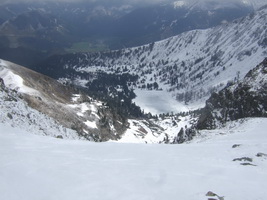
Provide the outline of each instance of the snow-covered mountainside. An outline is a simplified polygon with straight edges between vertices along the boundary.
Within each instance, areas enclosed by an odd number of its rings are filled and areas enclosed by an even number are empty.
[[[130,115],[125,115],[124,103],[112,105],[112,102],[103,102],[95,99],[76,89],[65,86],[50,78],[37,73],[28,69],[0,59],[0,77],[1,83],[0,98],[1,118],[0,123],[11,125],[26,131],[38,134],[62,138],[81,139],[85,139],[93,141],[104,141],[113,140],[122,142],[141,143],[176,143],[191,140],[194,133],[188,135],[191,125],[197,120],[193,117],[187,116],[161,115],[157,118],[151,118],[151,116],[137,118]],[[185,130],[185,134],[178,136],[177,135],[181,129]]]
[[[267,2],[264,0],[242,0],[243,2],[243,3],[247,4],[251,4],[253,6],[257,9],[262,7],[263,6],[267,5]]]
[[[192,139],[197,133],[194,129],[198,118],[202,111],[186,112],[199,107],[205,101],[211,93],[222,88],[231,83],[239,83],[247,72],[263,60],[267,54],[267,8],[263,8],[257,12],[239,20],[212,29],[191,31],[162,41],[139,47],[108,52],[73,54],[62,56],[56,56],[39,66],[41,71],[70,85],[67,87],[50,78],[27,69],[2,60],[0,74],[5,86],[10,89],[16,90],[32,109],[36,109],[54,119],[63,127],[75,129],[81,137],[96,141],[119,140],[123,142],[170,143],[182,143]],[[265,97],[253,95],[250,99],[238,92],[246,103],[251,105],[251,101],[258,101],[252,109],[258,109],[260,102],[260,109],[266,110]],[[234,114],[242,117],[229,119],[238,119],[244,117],[254,117],[259,115],[241,115],[244,110],[234,107]],[[147,104],[139,97],[152,102],[157,108],[153,116],[149,112],[153,109]],[[147,116],[133,103],[133,100],[137,105],[144,104],[148,110]],[[72,88],[73,84],[80,86],[86,94],[76,89]],[[6,112],[7,119],[12,120],[12,110]],[[143,92],[147,94],[138,95],[134,101],[134,88],[139,94]],[[263,84],[254,94],[266,90]],[[173,103],[167,96],[182,102],[177,104]],[[173,105],[171,109],[161,108],[169,103]],[[165,100],[164,104],[158,103],[156,99]],[[250,80],[257,82],[253,79],[245,80],[244,88]],[[162,95],[161,99],[156,97]]]
[[[27,104],[22,98],[20,94],[13,90],[6,88],[2,79],[0,77],[0,126],[3,126],[3,124],[11,126],[21,130],[40,135],[57,137],[58,138],[82,139],[76,131],[66,128],[61,125],[53,119],[42,113],[34,109],[30,108]],[[4,131],[0,127],[1,133]]]
[[[217,127],[220,122],[224,126],[226,122],[247,117],[266,117],[266,58],[262,63],[248,73],[243,80],[238,80],[234,85],[230,85],[226,88],[217,94],[213,93],[212,97],[207,101],[207,105],[204,109],[189,113],[185,112],[177,114],[170,113],[155,116],[147,115],[146,117],[132,118],[129,116],[119,118],[120,116],[105,103],[94,100],[91,98],[66,87],[60,84],[54,80],[5,61],[1,61],[0,77],[3,78],[1,94],[2,95],[1,106],[3,112],[1,113],[2,123],[6,123],[27,130],[36,130],[36,126],[43,134],[56,136],[55,130],[59,130],[57,134],[61,135],[65,138],[79,138],[94,139],[95,141],[118,140],[119,142],[136,143],[183,143],[191,140],[200,133],[196,129],[213,129]],[[79,134],[70,135],[69,130],[62,127],[68,127],[77,130]],[[58,121],[61,126],[54,125],[49,117],[45,116],[44,114],[48,115]],[[30,106],[44,113],[40,114],[27,106]],[[52,134],[46,132],[53,128]],[[157,105],[158,108],[163,105]],[[63,130],[64,133],[59,133]]]
[[[26,131],[38,134],[62,138],[81,139],[85,139],[93,141],[106,141],[111,140],[123,142],[140,143],[176,143],[191,140],[194,134],[190,132],[191,124],[195,123],[196,118],[189,116],[161,115],[155,118],[150,115],[146,116],[135,117],[125,114],[124,106],[125,102],[113,105],[112,102],[103,102],[90,97],[83,92],[73,88],[65,86],[50,78],[18,65],[0,59],[0,82],[1,84],[0,97],[1,118],[0,123],[11,125]],[[185,130],[185,134],[177,135],[181,129]]]
[[[61,56],[55,56],[46,61],[38,70],[39,71],[55,78],[68,80],[78,85],[90,88],[91,82],[99,78],[99,74],[103,73],[112,74],[130,74],[138,77],[137,81],[127,81],[128,86],[134,88],[140,88],[148,90],[164,90],[169,91],[176,100],[191,105],[197,102],[204,103],[211,93],[226,86],[228,82],[237,80],[243,78],[247,72],[263,60],[267,55],[267,9],[266,7],[246,17],[211,29],[190,31],[165,40],[134,48],[130,48],[114,51],[99,53],[84,53]]]
[[[230,85],[224,89],[217,93],[213,93],[211,97],[207,100],[206,105],[199,119],[197,127],[201,129],[213,129],[224,124],[228,121],[232,121],[238,119],[248,117],[267,117],[267,57],[262,63],[248,73],[243,80],[234,84]]]
[[[57,200],[61,199],[68,200],[109,200],[113,199],[120,200],[175,200],[179,199],[188,200],[194,200],[198,199],[205,200],[211,199],[218,200],[266,200],[267,193],[267,167],[267,120],[263,118],[256,118],[227,124],[227,128],[211,131],[202,132],[201,137],[196,138],[190,144],[174,145],[146,145],[142,144],[92,143],[84,141],[69,141],[31,135],[24,131],[0,124],[0,200],[31,200],[42,199]]]
[[[34,131],[39,125],[41,133],[44,128],[44,134],[51,135],[45,130],[54,129],[61,129],[65,128],[74,129],[73,131],[66,131],[75,134],[70,138],[77,138],[77,136],[90,140],[100,141],[104,141],[112,139],[117,140],[126,129],[127,120],[113,110],[106,106],[102,102],[95,100],[79,91],[69,87],[65,86],[50,78],[25,68],[6,61],[0,60],[0,77],[2,81],[1,97],[1,122],[11,124],[17,127],[23,127],[30,130],[32,125]],[[56,127],[55,122],[56,121],[62,126]],[[55,130],[52,130],[52,135],[54,135]],[[54,118],[54,122],[50,119],[50,118]],[[68,134],[63,133],[63,137]],[[48,118],[48,122],[44,120]],[[58,134],[62,134],[60,130]]]
[[[206,9],[196,5],[193,10],[190,6],[180,7],[171,3],[164,3],[157,1],[151,1],[147,5],[143,2],[140,4],[135,1],[73,1],[69,2],[61,1],[24,1],[21,3],[13,3],[1,5],[2,1],[0,3],[0,51],[1,59],[5,59],[24,66],[33,67],[35,63],[39,62],[51,55],[69,52],[91,52],[128,47],[138,46],[170,37],[189,30],[209,28],[220,24],[225,21],[230,21],[246,15],[254,10],[251,5],[239,3],[229,3],[225,6],[224,1],[217,1]]]
[[[177,7],[186,6],[191,7],[191,9],[198,7],[200,7],[207,10],[211,9],[211,8],[215,10],[216,9],[230,7],[236,7],[244,5],[253,7],[255,10],[260,8],[263,6],[267,5],[267,2],[264,0],[226,0],[222,1],[206,0],[188,0],[184,1],[176,1],[174,2],[174,6]]]
[[[132,120],[130,122],[131,128],[122,137],[121,141],[144,142],[154,143],[155,142],[159,143],[169,141],[166,143],[183,143],[192,140],[197,134],[199,130],[208,129],[214,129],[222,127],[228,122],[249,117],[267,117],[267,57],[265,60],[248,72],[244,79],[233,82],[217,93],[214,92],[206,102],[206,106],[202,109],[193,112],[189,115],[185,113],[185,114],[165,116],[159,114],[159,118],[150,119],[149,120],[163,129],[157,129],[153,134],[153,128],[144,126],[147,123],[140,124],[140,122]],[[161,108],[162,105],[156,105]],[[139,130],[143,130],[143,133]],[[145,131],[148,134],[144,134]]]

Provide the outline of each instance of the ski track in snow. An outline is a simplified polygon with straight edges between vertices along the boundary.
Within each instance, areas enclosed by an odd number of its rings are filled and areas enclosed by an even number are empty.
[[[223,129],[212,131],[205,131],[188,144],[176,145],[155,145],[133,144],[103,143],[94,143],[83,141],[62,140],[30,134],[0,123],[0,199],[7,200],[30,200],[43,199],[56,200],[60,199],[69,200],[108,200],[113,199],[120,200],[173,200],[182,199],[186,200],[207,199],[206,192],[211,191],[221,196],[226,200],[265,200],[267,195],[267,157],[256,157],[258,152],[267,153],[267,137],[266,133],[267,123],[267,118],[246,119],[244,123],[232,123]],[[252,157],[254,166],[242,166],[239,161],[232,162],[232,160],[241,157]],[[235,144],[241,144],[236,148],[231,148]]]

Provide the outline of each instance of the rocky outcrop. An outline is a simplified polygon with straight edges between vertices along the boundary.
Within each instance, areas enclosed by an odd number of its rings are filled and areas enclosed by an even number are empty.
[[[0,78],[0,88],[1,90],[5,88],[5,86],[4,82],[2,78]]]
[[[211,97],[206,101],[206,105],[199,119],[197,126],[198,129],[213,129],[224,124],[225,122],[247,117],[267,117],[267,57],[262,63],[252,70],[248,72],[244,79],[240,82],[236,82],[217,93],[213,93]]]

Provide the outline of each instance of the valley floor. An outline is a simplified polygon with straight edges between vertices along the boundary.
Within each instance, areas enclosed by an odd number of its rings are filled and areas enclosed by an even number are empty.
[[[171,113],[188,112],[189,110],[190,109],[183,104],[174,99],[169,92],[162,90],[154,91],[156,90],[147,90],[135,89],[134,91],[137,96],[133,101],[134,101],[136,105],[143,109],[145,113],[149,113],[149,112],[154,115],[158,114],[157,115],[165,113]],[[204,105],[201,106],[204,107]]]
[[[226,128],[214,131],[204,131],[190,143],[178,145],[171,145],[107,143],[92,143],[87,141],[69,140],[63,140],[30,134],[0,123],[0,199],[7,200],[98,200],[179,200],[206,200],[210,197],[205,196],[208,191],[212,191],[227,200],[265,200],[267,196],[267,141],[267,118],[254,118],[229,124]],[[235,161],[232,159],[240,159]]]

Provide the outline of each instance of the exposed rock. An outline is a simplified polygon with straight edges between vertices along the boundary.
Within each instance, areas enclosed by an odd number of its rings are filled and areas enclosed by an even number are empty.
[[[189,127],[189,129],[186,125],[185,129],[183,128],[180,129],[179,133],[178,133],[176,138],[174,142],[175,143],[176,143],[180,144],[185,142],[188,141],[192,140],[193,138],[196,134],[196,129],[193,127]]]
[[[62,135],[58,135],[57,137],[56,135],[56,138],[61,139],[63,139],[63,136]]]
[[[267,57],[262,63],[252,70],[248,72],[243,81],[237,82],[233,85],[229,86],[217,93],[213,93],[211,97],[206,101],[206,105],[201,115],[197,124],[197,129],[213,129],[219,126],[223,125],[228,121],[236,120],[247,117],[267,117]]]
[[[13,119],[13,116],[9,113],[8,112],[7,116],[9,119]]]
[[[218,195],[210,191],[208,192],[207,192],[206,196],[216,196]]]
[[[241,144],[235,144],[231,147],[234,148],[236,148],[241,146]]]
[[[240,163],[240,165],[249,166],[258,166],[250,163],[249,163]]]
[[[244,161],[253,162],[253,159],[248,157],[244,157],[240,158],[236,158],[232,160],[234,161]]]
[[[5,87],[4,81],[0,76],[0,89],[4,89]]]
[[[208,198],[208,200],[224,200],[224,196],[220,196],[210,191],[208,192],[207,192],[206,196],[211,197],[218,197],[216,198]]]
[[[267,157],[267,154],[263,153],[257,153],[257,155],[255,156],[260,157]]]

